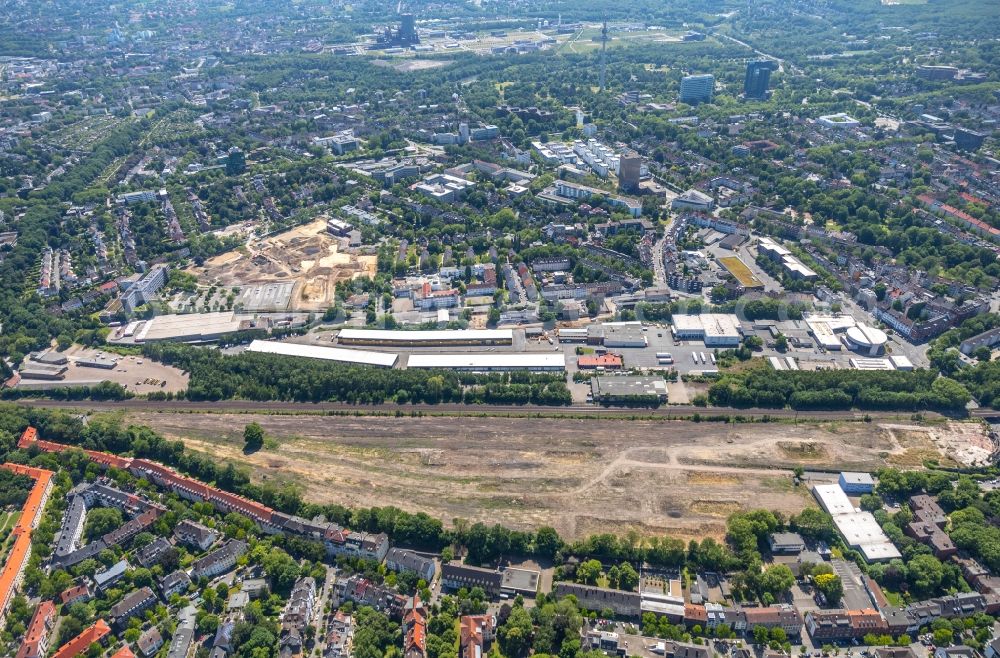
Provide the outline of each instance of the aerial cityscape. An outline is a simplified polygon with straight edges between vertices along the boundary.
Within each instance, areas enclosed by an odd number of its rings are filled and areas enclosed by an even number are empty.
[[[0,657],[34,658],[1000,658],[1000,3],[978,0],[645,0],[531,3],[520,0],[239,0],[7,0],[0,10]]]

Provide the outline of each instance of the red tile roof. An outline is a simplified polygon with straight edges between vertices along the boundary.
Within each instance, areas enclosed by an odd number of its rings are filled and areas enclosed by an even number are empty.
[[[91,460],[102,465],[137,471],[142,475],[148,475],[169,487],[186,491],[200,498],[246,515],[256,520],[267,523],[271,522],[274,511],[266,506],[238,495],[233,494],[181,475],[169,468],[149,460],[125,458],[109,453],[90,450],[83,450]],[[72,448],[73,446],[38,439],[36,428],[30,427],[25,430],[18,444],[21,449],[34,445],[43,451],[59,453]]]
[[[403,621],[403,625],[406,630],[406,635],[404,641],[404,656],[418,651],[420,655],[426,655],[426,620],[423,605],[418,594],[411,599],[411,607],[406,612]]]
[[[131,651],[129,647],[126,645],[113,654],[111,658],[136,658],[135,654]]]
[[[4,463],[2,467],[15,473],[33,478],[35,482],[22,508],[21,516],[12,531],[15,536],[14,543],[0,574],[0,612],[6,611],[7,607],[15,594],[20,576],[30,554],[32,532],[39,522],[47,494],[54,474],[50,471],[12,463]]]
[[[89,597],[90,593],[88,586],[85,583],[77,586],[71,587],[60,594],[61,601],[64,604],[77,598],[83,596]]]
[[[601,355],[588,355],[579,357],[578,362],[578,367],[583,368],[595,368],[599,367],[614,368],[621,368],[623,365],[623,360],[621,356],[616,354],[605,354]]]
[[[43,654],[40,650],[40,644],[47,636],[55,617],[55,605],[50,601],[44,601],[39,604],[32,617],[28,628],[15,658],[38,658]]]
[[[492,633],[493,618],[487,615],[467,615],[460,618],[460,658],[482,658],[485,641],[484,633]]]
[[[90,645],[95,642],[99,642],[110,633],[111,629],[103,619],[99,620],[58,649],[58,651],[51,658],[73,658],[86,652]]]

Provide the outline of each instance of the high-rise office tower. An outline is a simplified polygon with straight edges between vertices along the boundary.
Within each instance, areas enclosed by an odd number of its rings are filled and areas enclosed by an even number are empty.
[[[710,74],[684,76],[681,81],[679,98],[681,102],[692,104],[697,104],[703,102],[711,102],[714,89],[714,76]]]
[[[747,64],[744,87],[744,97],[750,99],[767,99],[769,91],[769,80],[771,71],[776,70],[778,65],[773,61],[769,60],[763,60],[759,61],[752,61]]]

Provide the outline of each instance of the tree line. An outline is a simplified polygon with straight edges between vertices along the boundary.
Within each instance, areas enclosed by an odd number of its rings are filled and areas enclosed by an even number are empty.
[[[245,352],[238,355],[224,355],[218,351],[171,343],[143,345],[143,355],[189,372],[190,376],[186,397],[191,400],[212,400],[241,399],[263,401],[275,400],[305,402],[339,401],[359,404],[404,403],[458,403],[567,405],[571,403],[571,395],[565,384],[564,376],[528,373],[462,374],[447,370],[383,369],[344,365],[304,358],[290,358],[279,355]]]
[[[952,379],[938,376],[936,372],[925,370],[878,372],[849,370],[795,371],[783,372],[781,377],[776,377],[768,364],[762,363],[738,372],[725,374],[709,388],[708,396],[711,403],[717,406],[779,408],[789,407],[800,410],[823,409],[901,410],[909,411],[934,410],[949,412],[963,411],[971,396],[965,387]]]

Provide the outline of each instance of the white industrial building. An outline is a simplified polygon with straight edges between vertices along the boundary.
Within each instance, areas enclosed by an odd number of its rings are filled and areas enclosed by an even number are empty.
[[[338,343],[342,344],[426,347],[466,345],[470,346],[511,345],[513,341],[513,329],[477,330],[388,330],[342,329],[338,335]]]
[[[254,340],[246,350],[252,352],[325,360],[354,365],[362,365],[387,368],[392,368],[398,360],[398,354],[392,353],[345,349],[341,348],[259,340]]]
[[[411,185],[410,189],[441,201],[450,201],[460,198],[470,189],[475,186],[474,182],[444,173],[431,174],[422,181]]]
[[[734,314],[724,314],[708,313],[696,315],[687,315],[677,314],[672,316],[671,323],[671,329],[675,337],[679,340],[702,340],[707,347],[735,347],[739,345],[741,337],[738,317]]]
[[[839,484],[826,484],[813,486],[813,493],[822,508],[832,516],[835,525],[847,544],[860,552],[868,562],[885,561],[901,557],[900,552],[885,534],[872,514],[856,509],[853,504]]]
[[[871,356],[875,356],[883,352],[888,339],[887,334],[883,331],[877,328],[859,322],[857,325],[848,329],[845,333],[845,340],[848,346],[853,350]]]
[[[675,197],[671,202],[671,210],[688,210],[704,212],[710,212],[714,207],[714,199],[710,196],[696,189],[690,189]]]
[[[640,322],[629,322],[627,323],[607,323],[603,324],[604,337],[604,347],[621,348],[645,348],[648,344],[646,335]]]
[[[138,343],[162,341],[199,342],[214,340],[225,334],[240,331],[242,319],[232,312],[216,312],[212,313],[204,313],[157,316],[137,328],[134,337],[134,342]]]
[[[810,280],[817,279],[819,275],[803,263],[786,248],[768,237],[761,237],[758,242],[758,252],[780,265],[793,279]]]
[[[804,319],[812,334],[819,345],[828,351],[840,351],[844,343],[851,349],[867,356],[876,356],[884,352],[888,337],[884,331],[857,321],[849,315],[829,315],[807,314]]]
[[[885,358],[850,358],[849,362],[852,368],[857,370],[874,371],[892,371],[896,369],[890,360]]]
[[[817,119],[817,123],[826,127],[842,129],[852,128],[856,128],[861,125],[859,121],[850,116],[842,112],[840,113],[821,116]]]
[[[490,353],[486,354],[474,353],[450,354],[411,354],[408,359],[408,368],[427,369],[444,369],[475,372],[516,371],[544,371],[561,372],[565,370],[565,353]]]

